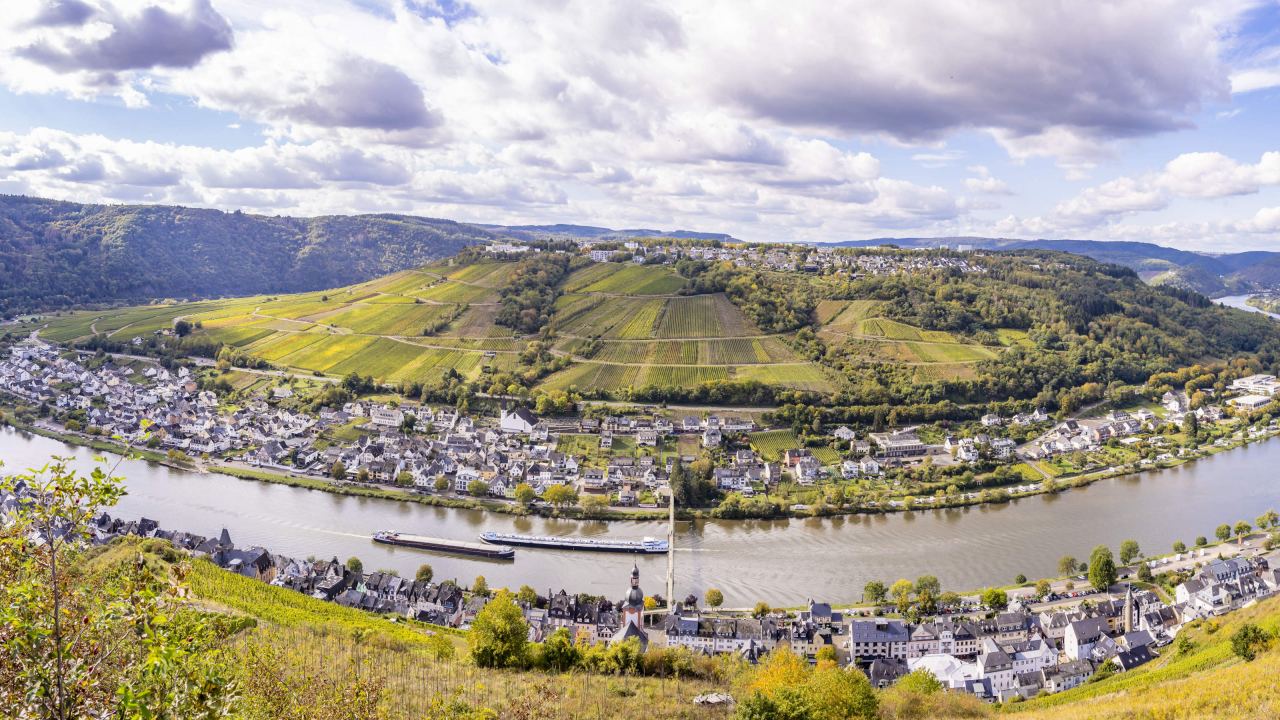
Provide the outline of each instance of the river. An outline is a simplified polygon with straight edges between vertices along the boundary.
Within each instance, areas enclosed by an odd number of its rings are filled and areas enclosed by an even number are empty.
[[[1146,553],[1166,553],[1175,540],[1191,544],[1197,534],[1211,537],[1218,524],[1253,519],[1269,508],[1280,508],[1280,489],[1273,479],[1280,462],[1280,442],[1264,441],[1175,468],[1102,481],[1082,489],[1021,499],[1008,504],[894,514],[760,521],[701,521],[677,523],[676,585],[678,597],[718,587],[731,607],[764,602],[797,606],[810,597],[833,602],[858,602],[864,583],[935,574],[946,589],[967,590],[1011,582],[1018,572],[1033,578],[1055,575],[1058,558],[1068,553],[1082,560],[1097,543],[1117,550],[1122,540],[1135,538]],[[432,564],[437,580],[455,578],[466,584],[482,573],[491,587],[531,585],[543,593],[552,588],[622,597],[634,556],[517,549],[514,563],[447,556],[373,544],[368,535],[376,530],[397,530],[470,541],[486,530],[556,535],[573,534],[631,539],[665,535],[664,523],[595,522],[522,517],[335,494],[213,474],[199,474],[126,459],[116,472],[126,478],[128,493],[111,514],[130,518],[149,517],[164,527],[213,536],[226,526],[237,545],[259,544],[275,552],[302,557],[360,557],[367,569],[393,568],[410,577],[421,563]],[[91,450],[4,427],[0,432],[0,452],[6,474],[42,464],[53,454],[74,456],[77,469],[92,468]],[[639,557],[642,587],[648,594],[664,590],[665,556]]]
[[[1252,294],[1231,296],[1227,296],[1217,299],[1216,302],[1225,306],[1266,315],[1274,319],[1280,320],[1280,314],[1271,313],[1252,306],[1247,305],[1247,300],[1258,293]]]

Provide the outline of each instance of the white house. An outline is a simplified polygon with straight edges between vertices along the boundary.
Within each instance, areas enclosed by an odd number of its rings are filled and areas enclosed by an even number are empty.
[[[520,434],[527,434],[531,433],[537,423],[536,417],[525,408],[519,408],[511,413],[507,413],[504,409],[501,414],[501,427],[504,432]]]
[[[370,408],[370,416],[371,422],[375,425],[390,427],[396,427],[400,426],[404,419],[404,413],[398,409],[382,406],[375,406]]]

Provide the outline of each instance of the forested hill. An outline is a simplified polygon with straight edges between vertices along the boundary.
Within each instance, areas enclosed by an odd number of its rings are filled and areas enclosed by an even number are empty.
[[[353,284],[458,253],[463,247],[499,237],[484,229],[452,221],[389,214],[303,218],[264,216],[160,205],[92,205],[16,196],[0,196],[0,314],[39,309],[66,309],[73,305],[157,298],[186,298],[316,290]]]

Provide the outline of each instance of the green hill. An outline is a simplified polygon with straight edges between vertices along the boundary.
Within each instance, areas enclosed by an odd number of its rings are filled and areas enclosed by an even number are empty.
[[[324,289],[364,281],[460,252],[464,247],[497,237],[489,231],[451,221],[396,215],[329,216],[309,218],[273,217],[160,205],[90,205],[14,196],[0,196],[0,314],[119,301],[244,295]]]

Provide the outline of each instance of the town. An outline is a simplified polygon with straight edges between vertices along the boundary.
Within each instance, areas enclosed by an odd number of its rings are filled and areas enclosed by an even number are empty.
[[[761,602],[751,612],[721,609],[711,590],[702,608],[694,595],[668,605],[660,594],[644,595],[636,568],[622,601],[523,586],[516,596],[530,643],[542,643],[562,628],[579,648],[637,640],[641,652],[649,647],[684,648],[699,656],[733,655],[755,664],[771,652],[788,651],[813,664],[826,659],[866,674],[873,686],[885,689],[911,673],[926,671],[947,689],[1002,703],[1066,691],[1100,677],[1132,670],[1178,648],[1172,646],[1183,629],[1211,622],[1280,592],[1280,575],[1261,554],[1223,554],[1230,546],[1218,546],[1216,558],[1203,548],[1174,556],[1182,568],[1162,573],[1164,586],[1173,586],[1171,599],[1161,584],[1123,582],[1098,590],[1056,593],[1048,581],[1038,583],[1036,594],[1011,598],[1003,591],[990,591],[943,608],[933,608],[936,580],[923,576],[908,590],[894,588],[898,604],[875,603],[843,608],[812,600],[797,609],[773,609]],[[367,571],[357,558],[324,560],[291,558],[257,546],[238,548],[225,528],[216,539],[161,528],[155,520],[123,520],[103,513],[90,523],[90,545],[113,545],[128,536],[165,541],[180,552],[234,574],[346,607],[446,628],[468,630],[494,596],[480,576],[469,589],[452,580],[434,581],[428,564],[411,580],[391,571]],[[10,517],[19,504],[36,500],[20,480],[11,492],[0,493],[0,517]],[[1139,561],[1139,577],[1168,564],[1169,558]]]
[[[990,502],[1061,488],[1058,476],[1069,472],[1086,479],[1184,461],[1277,432],[1277,420],[1267,416],[1247,428],[1235,416],[1261,413],[1280,384],[1273,375],[1254,374],[1219,383],[1231,409],[1208,403],[1213,387],[1196,391],[1194,401],[1184,390],[1169,390],[1136,408],[1056,420],[1042,409],[1006,415],[988,413],[969,423],[921,425],[887,429],[782,425],[773,413],[702,412],[692,415],[660,408],[595,406],[590,412],[542,417],[499,400],[492,415],[393,399],[380,402],[357,399],[311,414],[292,403],[295,392],[280,374],[263,376],[282,381],[234,404],[216,390],[220,370],[186,362],[170,369],[158,363],[79,351],[67,352],[38,338],[13,343],[0,366],[0,391],[41,412],[27,411],[34,427],[88,439],[110,439],[120,445],[157,451],[184,467],[319,478],[334,483],[382,484],[422,495],[446,495],[524,505],[579,506],[588,513],[654,510],[666,504],[676,463],[704,474],[710,490],[679,496],[681,506],[717,506],[718,512],[827,513],[849,510],[891,511]],[[1188,442],[1170,439],[1192,426],[1197,436]],[[764,496],[768,506],[749,503]]]

